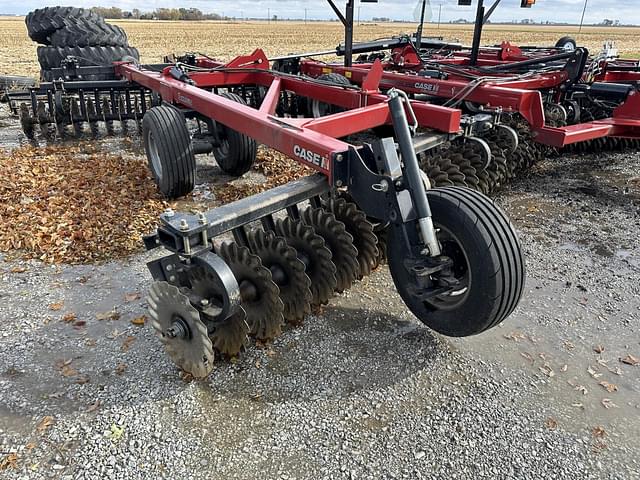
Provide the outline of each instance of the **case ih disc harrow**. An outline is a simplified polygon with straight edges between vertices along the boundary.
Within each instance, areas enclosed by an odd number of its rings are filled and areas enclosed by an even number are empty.
[[[140,65],[130,59],[105,66],[85,66],[71,56],[50,72],[58,80],[8,97],[28,135],[54,125],[57,134],[80,133],[87,123],[95,133],[97,123],[129,125],[133,120],[141,129],[149,164],[161,192],[172,198],[191,192],[195,182],[195,154],[213,152],[222,170],[237,176],[251,169],[259,142],[313,168],[317,173],[250,197],[199,214],[165,211],[156,232],[144,239],[148,250],[162,247],[171,253],[147,264],[154,279],[148,298],[152,322],[174,363],[197,378],[210,373],[216,355],[234,356],[245,347],[249,336],[268,341],[281,333],[284,324],[298,325],[317,305],[327,304],[334,292],[343,292],[386,259],[398,294],[419,320],[440,333],[453,336],[474,335],[496,326],[516,308],[524,287],[524,260],[515,232],[505,215],[484,195],[503,184],[549,149],[600,138],[638,138],[640,127],[634,65],[602,61],[586,74],[587,51],[555,48],[479,48],[479,33],[472,48],[456,47],[451,55],[422,50],[422,39],[396,39],[392,60],[381,61],[379,51],[389,46],[352,45],[353,0],[347,6],[345,66],[331,65],[290,56],[271,63],[260,49],[225,64],[192,54],[160,65]],[[619,104],[608,117],[566,126],[569,108],[602,96]],[[350,65],[353,51],[377,54],[375,61]],[[627,82],[622,96],[619,81]],[[406,60],[413,51],[415,64]]]

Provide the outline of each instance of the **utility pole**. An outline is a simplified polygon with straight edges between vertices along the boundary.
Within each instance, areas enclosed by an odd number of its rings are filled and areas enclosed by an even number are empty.
[[[268,22],[269,24],[271,19],[270,12],[270,8],[268,8],[268,14],[267,16]]]
[[[581,19],[578,33],[580,34],[583,25],[585,13],[587,8],[588,0],[585,0],[584,6]]]
[[[241,9],[241,21],[245,20],[244,19],[243,11]]]
[[[307,8],[305,8],[305,15],[304,19],[305,18],[304,22],[306,25],[307,21]]]
[[[358,6],[358,24],[360,27],[360,20],[361,6]]]
[[[440,3],[439,6],[438,23],[438,27],[437,25],[438,32],[440,29],[441,17],[442,7],[442,3]]]

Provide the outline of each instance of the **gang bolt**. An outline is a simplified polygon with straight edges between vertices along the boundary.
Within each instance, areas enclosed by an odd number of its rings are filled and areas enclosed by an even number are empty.
[[[207,223],[207,221],[206,217],[203,213],[199,213],[198,215],[198,219],[199,223],[203,225]]]
[[[170,208],[169,208],[165,210],[165,216],[170,218],[174,216],[175,214],[174,210]]]
[[[336,160],[337,162],[341,162],[345,159],[344,158],[343,154],[337,154],[336,156]]]
[[[200,302],[201,305],[204,306],[208,306],[209,304],[209,300],[207,299],[201,299]]]
[[[342,187],[343,186],[343,182],[341,180],[337,180],[336,182],[336,186],[338,187]]]
[[[187,221],[184,219],[182,219],[180,223],[180,229],[181,231],[185,231],[189,230],[189,226]]]

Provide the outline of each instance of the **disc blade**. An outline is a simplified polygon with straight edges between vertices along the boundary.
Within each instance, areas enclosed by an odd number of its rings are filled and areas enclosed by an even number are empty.
[[[183,294],[178,288],[166,282],[155,282],[150,289],[148,298],[149,310],[152,325],[158,334],[167,352],[176,365],[186,372],[197,378],[204,378],[213,370],[214,357],[213,346],[209,338],[206,325],[201,321],[199,312],[191,304],[187,295]],[[184,337],[172,337],[166,333],[176,320],[181,320],[188,331]]]
[[[273,339],[281,334],[284,321],[284,305],[280,297],[280,291],[278,287],[273,281],[271,271],[263,266],[262,262],[258,256],[251,253],[248,248],[240,246],[233,242],[223,244],[219,249],[219,254],[231,269],[240,287],[243,307],[246,312],[250,333],[258,339],[263,341]]]

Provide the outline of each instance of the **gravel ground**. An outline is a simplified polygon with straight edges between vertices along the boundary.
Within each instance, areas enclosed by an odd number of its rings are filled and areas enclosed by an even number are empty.
[[[640,395],[640,368],[619,361],[630,354],[639,359],[640,275],[640,155],[615,153],[547,159],[497,198],[519,230],[527,259],[529,277],[525,297],[515,313],[500,327],[472,339],[450,339],[434,334],[409,315],[395,291],[386,267],[379,270],[267,347],[251,349],[236,362],[219,362],[208,380],[199,382],[184,379],[164,353],[150,326],[131,323],[146,312],[144,296],[151,280],[144,267],[152,254],[138,254],[127,261],[95,266],[53,266],[0,258],[0,461],[5,458],[0,477],[11,479],[201,479],[434,478],[469,479],[640,479]]]

